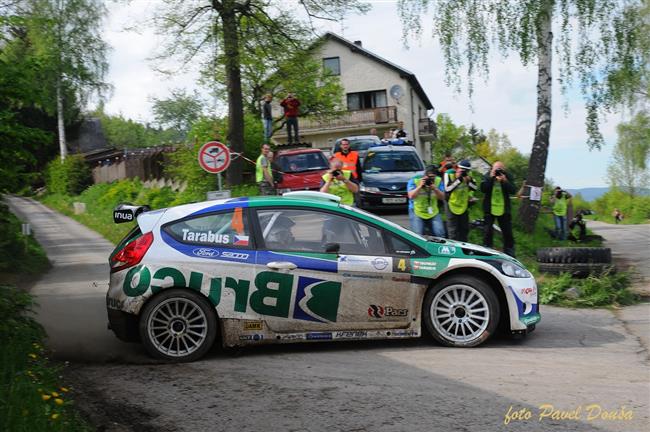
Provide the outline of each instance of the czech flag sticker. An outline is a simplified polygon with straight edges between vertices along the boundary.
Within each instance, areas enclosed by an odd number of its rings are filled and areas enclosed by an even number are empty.
[[[249,236],[241,235],[235,235],[234,237],[234,241],[233,245],[238,246],[248,246],[249,244]]]

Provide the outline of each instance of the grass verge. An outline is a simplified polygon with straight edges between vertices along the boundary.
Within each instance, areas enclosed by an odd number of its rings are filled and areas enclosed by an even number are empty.
[[[75,412],[68,388],[61,384],[59,375],[61,367],[49,362],[43,343],[46,334],[42,327],[29,315],[34,304],[33,298],[27,293],[14,287],[0,285],[0,430],[11,431],[90,431],[94,430]]]

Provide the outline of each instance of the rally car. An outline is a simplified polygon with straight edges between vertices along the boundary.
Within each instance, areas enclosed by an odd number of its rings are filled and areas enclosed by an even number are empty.
[[[470,348],[484,342],[500,327],[514,334],[527,334],[539,320],[537,287],[534,278],[517,260],[489,248],[432,237],[424,238],[393,223],[359,209],[340,204],[338,196],[306,191],[274,196],[211,201],[152,211],[142,207],[120,206],[113,212],[116,223],[137,219],[137,225],[110,254],[110,284],[107,296],[109,327],[124,341],[141,341],[152,356],[171,361],[193,361],[204,355],[217,339],[225,347],[279,343],[342,340],[415,338],[424,331],[444,345]]]

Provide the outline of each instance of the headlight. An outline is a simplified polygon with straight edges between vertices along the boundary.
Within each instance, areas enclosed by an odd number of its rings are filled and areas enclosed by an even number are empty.
[[[360,191],[365,192],[379,192],[379,188],[375,187],[371,187],[362,185],[360,187]]]
[[[492,260],[488,261],[502,273],[507,276],[515,278],[530,278],[532,277],[531,273],[524,268],[516,264],[509,261],[501,260]]]

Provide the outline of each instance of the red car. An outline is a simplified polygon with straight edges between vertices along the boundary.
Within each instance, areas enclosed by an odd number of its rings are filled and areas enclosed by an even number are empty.
[[[283,174],[281,182],[277,184],[277,192],[280,194],[291,191],[304,190],[319,190],[321,182],[322,176],[329,168],[329,161],[320,149],[292,149],[278,152],[275,157],[275,162]]]

